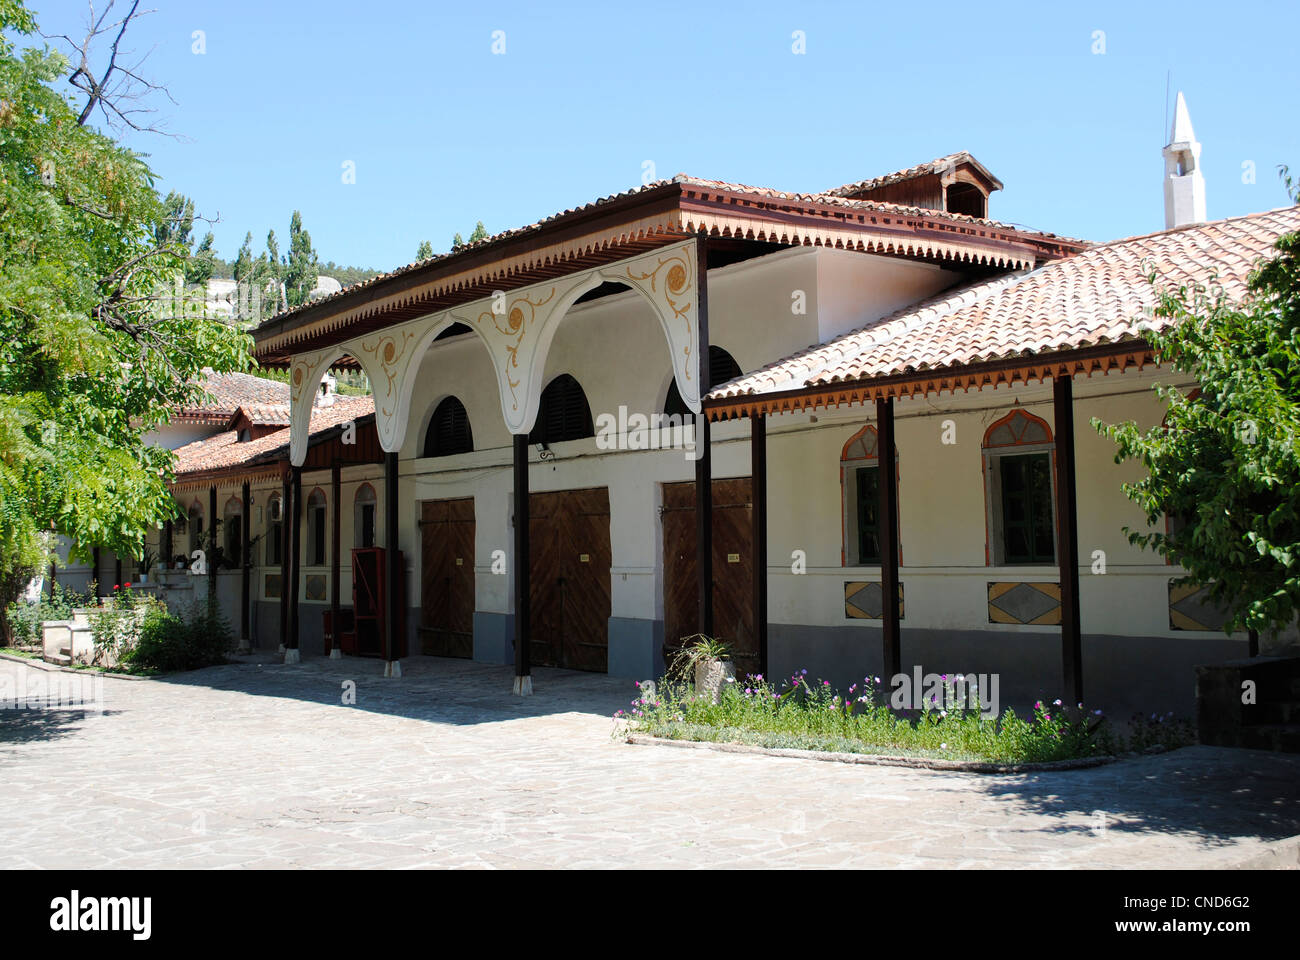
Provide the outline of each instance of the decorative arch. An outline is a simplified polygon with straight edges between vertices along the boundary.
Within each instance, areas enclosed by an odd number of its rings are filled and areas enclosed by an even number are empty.
[[[376,397],[376,424],[380,429],[381,445],[383,441],[383,425],[385,421],[380,418],[378,393],[380,381],[376,379],[374,359],[357,348],[358,341],[352,341],[320,352],[296,357],[290,367],[289,383],[290,389],[290,464],[301,467],[305,460],[310,434],[310,420],[317,390],[327,370],[344,356],[352,356],[366,373]]]
[[[844,445],[841,452],[841,462],[849,462],[859,460],[873,460],[878,458],[877,437],[877,430],[875,426],[868,424],[855,433]]]
[[[355,358],[369,377],[375,397],[376,424],[382,449],[391,453],[400,449],[406,433],[417,365],[434,339],[458,322],[473,330],[488,349],[497,379],[503,417],[511,434],[531,433],[539,409],[547,356],[559,322],[578,299],[606,282],[618,283],[637,291],[654,311],[668,342],[675,380],[684,403],[692,412],[700,412],[697,254],[694,238],[576,275],[496,293],[472,303],[401,324],[354,339],[321,352],[295,358],[291,368],[291,463],[300,466],[305,459],[310,425],[311,400],[325,370],[345,354]]]
[[[984,436],[982,446],[988,448],[1033,445],[1053,442],[1053,434],[1050,425],[1044,420],[1022,409],[1015,409],[989,426]]]
[[[448,456],[471,452],[474,448],[472,428],[465,405],[455,395],[449,395],[441,399],[433,410],[425,429],[421,453],[425,458]]]

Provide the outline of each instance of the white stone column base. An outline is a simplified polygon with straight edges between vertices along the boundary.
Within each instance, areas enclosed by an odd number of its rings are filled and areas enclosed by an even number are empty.
[[[245,638],[241,638],[237,647],[236,653],[242,655],[251,653],[251,642]]]
[[[528,696],[533,694],[533,688],[532,675],[526,676],[518,676],[514,677],[513,694],[520,696]]]
[[[401,678],[402,674],[400,661],[385,662],[384,678]]]
[[[278,653],[283,655],[286,651],[286,648],[283,642],[281,642],[278,647]]]
[[[299,649],[296,648],[292,649],[286,649],[284,652],[284,665],[301,663],[301,653]]]
[[[331,650],[328,659],[337,660],[342,658],[342,654],[341,650],[338,646],[334,646]]]

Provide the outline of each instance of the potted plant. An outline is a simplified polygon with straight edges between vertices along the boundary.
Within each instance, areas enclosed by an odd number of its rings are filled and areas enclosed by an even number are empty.
[[[732,661],[729,646],[721,640],[698,634],[683,639],[683,644],[673,666],[673,671],[692,678],[697,696],[710,698],[713,702],[719,702],[724,684],[735,682],[735,665]]]
[[[137,562],[138,573],[139,575],[138,582],[142,585],[148,585],[148,575],[158,560],[158,555],[145,546]]]

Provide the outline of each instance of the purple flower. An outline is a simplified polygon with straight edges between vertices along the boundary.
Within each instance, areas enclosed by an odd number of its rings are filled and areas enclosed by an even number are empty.
[[[801,675],[805,675],[807,674],[807,670],[805,669],[801,669],[800,673]]]

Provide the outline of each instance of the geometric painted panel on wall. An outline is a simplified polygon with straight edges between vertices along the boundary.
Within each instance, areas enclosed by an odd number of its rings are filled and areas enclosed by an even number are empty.
[[[308,575],[306,579],[306,585],[305,598],[310,601],[322,601],[327,598],[326,579],[325,575]]]
[[[880,582],[869,582],[847,581],[844,584],[844,607],[845,617],[849,619],[882,619],[883,609],[883,590]],[[899,595],[900,619],[903,618],[904,585],[899,582]]]
[[[989,623],[1059,625],[1061,621],[1061,602],[1059,585],[1054,583],[988,582],[988,609]]]
[[[265,597],[268,599],[279,599],[281,596],[281,574],[265,574]]]
[[[1227,618],[1226,610],[1212,603],[1208,596],[1208,587],[1190,583],[1178,584],[1171,580],[1169,584],[1169,611],[1170,627],[1175,630],[1222,631]]]

